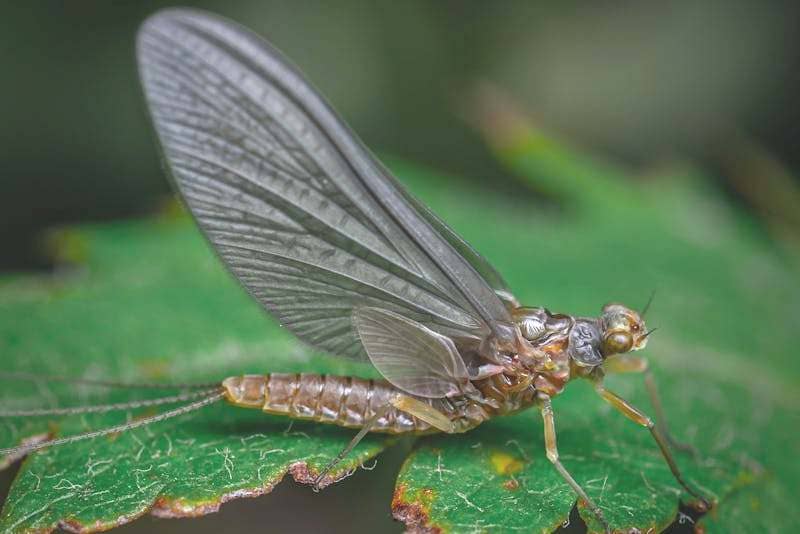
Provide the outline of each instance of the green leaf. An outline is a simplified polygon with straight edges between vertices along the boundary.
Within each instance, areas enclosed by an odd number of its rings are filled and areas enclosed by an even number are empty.
[[[187,220],[117,223],[61,233],[56,239],[59,254],[81,264],[53,277],[19,277],[4,281],[0,287],[0,345],[5,371],[21,371],[77,377],[174,382],[213,382],[234,374],[307,370],[344,374],[363,374],[370,371],[310,353],[272,323],[221,267],[193,226]],[[94,532],[127,522],[147,512],[162,516],[191,516],[210,512],[229,499],[266,493],[288,473],[301,482],[310,482],[315,472],[348,443],[353,431],[299,423],[219,403],[190,415],[126,433],[37,452],[24,462],[0,516],[0,532],[50,531],[58,525]],[[128,401],[131,391],[108,391],[98,387],[2,381],[0,404],[7,409]],[[43,434],[68,435],[124,422],[127,414],[73,416],[57,423],[46,418],[0,419],[0,447],[14,446],[24,438]],[[329,480],[339,478],[387,446],[385,436],[366,439]]]
[[[528,202],[525,195],[509,198],[395,161],[392,167],[409,187],[494,263],[523,303],[578,314],[594,314],[610,299],[641,307],[653,289],[659,290],[647,324],[660,327],[648,346],[673,433],[700,449],[699,460],[680,453],[677,458],[688,479],[717,501],[717,507],[701,520],[708,531],[784,531],[800,519],[786,497],[800,477],[796,466],[800,363],[791,350],[800,319],[793,310],[800,298],[797,267],[781,257],[754,221],[728,205],[698,172],[678,166],[646,181],[634,181],[623,172],[578,156],[553,142],[537,142],[500,154],[527,188],[549,180],[543,189],[557,193],[567,209],[559,214]],[[52,278],[18,277],[0,285],[0,349],[6,369],[123,380],[214,381],[237,373],[300,370],[364,375],[371,371],[311,354],[274,326],[229,278],[188,222],[163,221],[114,224],[69,231],[58,238],[60,254],[80,267]],[[48,530],[60,523],[97,531],[150,511],[167,515],[191,515],[212,511],[225,499],[268,491],[289,470],[301,481],[344,446],[353,432],[320,425],[298,424],[221,404],[187,417],[125,434],[36,453],[23,464],[0,518],[0,529]],[[576,498],[545,458],[540,414],[532,410],[492,421],[465,435],[424,437],[401,469],[393,505],[395,516],[412,526],[450,531],[548,532],[565,521]],[[606,406],[585,383],[576,382],[554,401],[561,459],[617,528],[662,528],[673,520],[682,494],[647,433]],[[0,394],[7,408],[124,400],[130,393],[9,382]],[[76,417],[58,423],[26,419],[1,422],[0,447],[48,431],[64,435],[125,420],[122,416]],[[650,408],[639,376],[610,378],[610,387],[646,410]],[[388,442],[371,436],[337,475],[379,452]],[[581,515],[595,531],[595,520],[582,508]]]

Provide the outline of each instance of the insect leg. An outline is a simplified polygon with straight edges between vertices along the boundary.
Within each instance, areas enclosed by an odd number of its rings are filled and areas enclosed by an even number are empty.
[[[708,500],[697,491],[690,487],[684,479],[669,449],[667,441],[663,436],[651,418],[642,412],[627,401],[604,387],[601,381],[595,384],[595,388],[599,395],[610,404],[624,415],[633,421],[648,429],[658,445],[673,475],[680,485],[690,494],[700,500],[707,509],[710,509],[710,504]]]
[[[623,354],[619,355],[616,355],[606,360],[603,364],[603,370],[609,373],[643,373],[647,371],[649,366],[649,362],[646,358],[627,354]]]
[[[689,453],[696,458],[700,455],[693,445],[676,440],[669,430],[667,421],[654,376],[646,358],[630,355],[620,355],[608,360],[603,367],[609,373],[643,373],[645,386],[654,409],[656,418],[655,422],[659,430],[673,448]]]
[[[318,491],[324,478],[334,467],[346,457],[349,453],[366,435],[377,422],[393,407],[428,423],[439,430],[449,433],[455,432],[455,427],[448,417],[431,406],[411,397],[403,395],[399,395],[390,400],[389,404],[379,409],[364,425],[356,435],[340,453],[323,468],[315,479],[313,485],[313,490]]]
[[[321,489],[320,485],[329,472],[348,455],[357,444],[362,440],[381,418],[385,416],[392,407],[391,403],[376,410],[372,418],[366,421],[364,425],[339,454],[328,463],[318,474],[313,483],[312,487],[315,492]]]
[[[455,433],[455,425],[446,415],[429,405],[414,398],[403,395],[399,395],[390,401],[394,407],[415,417],[429,424],[440,431],[447,433]]]
[[[549,397],[545,397],[542,403],[541,411],[544,422],[544,433],[547,458],[552,462],[556,469],[574,491],[586,504],[605,528],[606,534],[611,532],[610,528],[601,510],[588,496],[583,489],[575,480],[562,464],[559,459],[559,455],[557,447],[554,417],[551,401]]]

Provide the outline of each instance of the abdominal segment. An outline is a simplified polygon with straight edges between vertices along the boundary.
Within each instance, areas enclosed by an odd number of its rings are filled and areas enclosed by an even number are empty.
[[[390,405],[390,400],[402,393],[387,382],[353,377],[312,374],[295,374],[273,373],[266,375],[246,375],[227,378],[223,383],[226,399],[236,406],[258,408],[270,414],[284,415],[293,418],[333,424],[349,428],[362,428],[380,409]],[[391,406],[371,427],[370,431],[397,434],[404,433],[428,433],[434,430],[430,424]]]

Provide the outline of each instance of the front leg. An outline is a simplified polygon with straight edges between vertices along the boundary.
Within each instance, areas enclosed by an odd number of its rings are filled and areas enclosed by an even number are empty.
[[[678,483],[690,494],[700,500],[706,509],[710,509],[710,504],[708,500],[697,491],[690,487],[684,479],[669,449],[667,442],[650,417],[645,414],[623,398],[605,388],[601,380],[595,383],[595,389],[601,397],[624,415],[633,421],[648,429],[655,440],[673,475]]]
[[[644,375],[645,386],[656,415],[656,424],[659,430],[672,447],[691,454],[696,459],[699,455],[697,449],[691,444],[681,442],[675,439],[669,430],[667,420],[665,415],[655,379],[647,359],[643,357],[626,354],[612,357],[604,362],[603,369],[608,373],[639,373]]]

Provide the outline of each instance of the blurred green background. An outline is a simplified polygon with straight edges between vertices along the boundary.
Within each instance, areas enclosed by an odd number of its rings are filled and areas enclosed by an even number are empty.
[[[488,81],[503,87],[545,129],[558,132],[576,143],[641,167],[677,155],[701,159],[711,167],[730,164],[731,135],[743,131],[763,143],[791,168],[797,168],[800,110],[796,101],[800,90],[798,4],[744,0],[643,3],[410,1],[402,2],[249,1],[201,1],[192,4],[230,17],[263,34],[294,60],[373,149],[448,171],[454,175],[520,194],[518,185],[500,168],[467,120],[475,84]],[[56,224],[112,218],[150,212],[169,190],[160,169],[139,89],[134,58],[134,32],[143,18],[168,2],[81,1],[5,2],[0,9],[0,181],[0,270],[26,270],[47,265],[33,239],[40,230]],[[728,191],[740,196],[742,187],[735,184]]]
[[[730,198],[791,233],[800,227],[792,196],[770,194],[776,179],[796,185],[785,169],[800,169],[800,107],[796,104],[800,88],[800,10],[796,3],[747,0],[692,2],[590,4],[583,2],[458,2],[452,1],[360,2],[224,1],[182,2],[216,12],[245,24],[277,45],[302,69],[372,149],[444,171],[452,176],[504,191],[511,196],[538,195],[499,164],[474,124],[483,87],[498,88],[540,127],[645,174],[661,162],[687,158],[699,161]],[[94,1],[5,3],[0,9],[0,223],[0,271],[27,271],[49,267],[38,236],[51,226],[153,213],[169,195],[141,98],[134,58],[135,31],[144,17],[169,3]],[[145,532],[155,528],[178,532],[276,528],[350,532],[354,523],[376,529],[401,530],[389,517],[388,503],[402,450],[381,457],[377,473],[357,473],[353,481],[317,496],[290,483],[281,485],[267,498],[227,503],[222,512],[197,521],[161,521],[149,517],[123,528]],[[7,490],[9,473],[4,473],[0,496]]]

